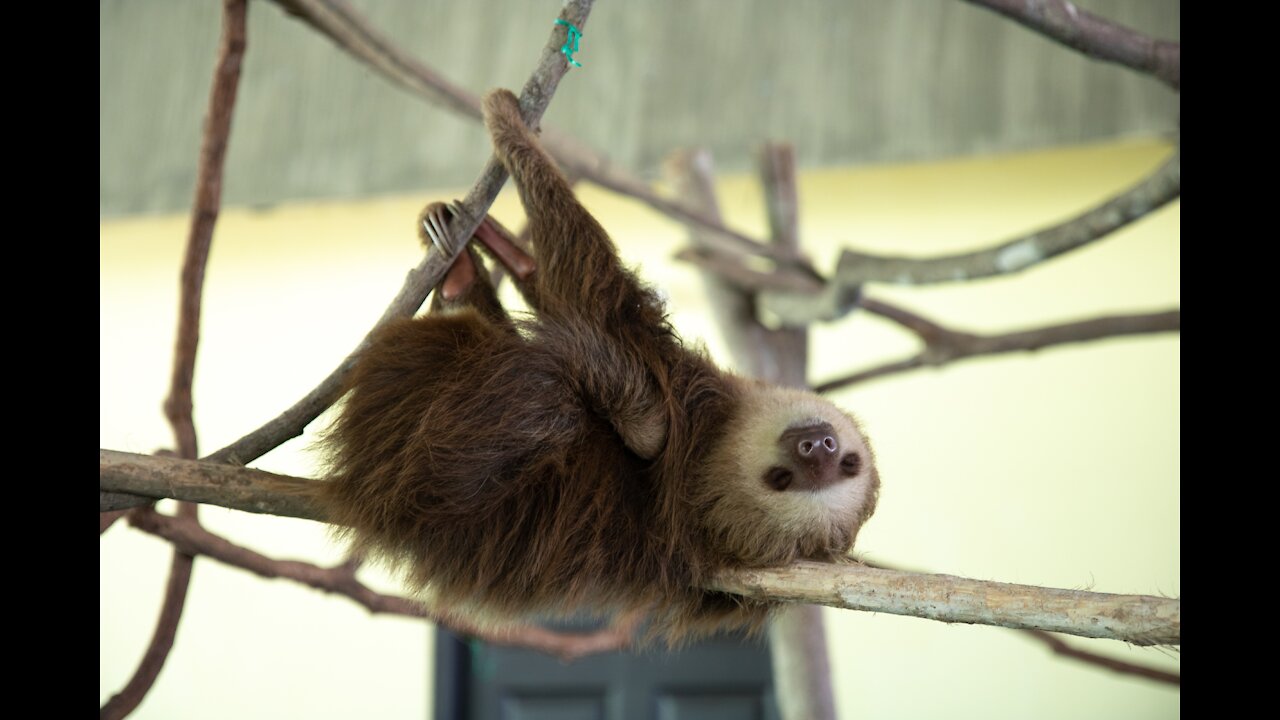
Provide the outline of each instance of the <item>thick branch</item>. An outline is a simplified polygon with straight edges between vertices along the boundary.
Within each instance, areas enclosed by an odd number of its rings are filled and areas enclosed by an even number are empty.
[[[233,543],[206,530],[197,523],[147,510],[131,515],[132,525],[167,540],[179,551],[193,555],[202,555],[251,572],[265,578],[286,578],[332,594],[342,595],[358,603],[372,613],[398,615],[428,619],[461,634],[478,638],[495,644],[532,649],[553,655],[565,662],[592,654],[621,649],[630,646],[634,629],[632,620],[625,620],[614,626],[590,633],[561,633],[534,626],[480,627],[453,616],[430,613],[421,603],[405,598],[377,593],[357,580],[351,560],[329,568],[299,561],[274,559]]]
[[[203,460],[197,461],[120,452],[102,449],[100,453],[100,489],[107,492],[125,493],[146,498],[150,501],[167,498],[196,503],[212,504],[243,511],[323,521],[324,517],[312,498],[318,482]]]
[[[817,385],[814,391],[823,393],[886,376],[929,366],[936,367],[960,360],[981,356],[1023,351],[1034,351],[1053,346],[1124,336],[1180,331],[1180,309],[1147,314],[1107,316],[996,335],[980,335],[948,329],[908,311],[868,297],[862,301],[862,306],[873,313],[894,321],[918,335],[925,344],[924,349],[914,357],[887,363]]]
[[[1016,630],[1016,632],[1026,635],[1045,645],[1055,654],[1075,660],[1107,669],[1122,674],[1132,675],[1180,686],[1180,674],[1125,661],[1094,653],[1074,647],[1051,633],[1038,630]],[[860,561],[867,567],[895,571],[905,571],[899,567],[888,566],[879,562]]]
[[[1139,219],[1180,197],[1180,151],[1176,149],[1159,169],[1126,191],[1067,221],[979,251],[932,258],[870,255],[848,250],[843,251],[835,274],[818,296],[763,288],[759,296],[763,307],[780,318],[785,325],[797,325],[840,317],[852,307],[850,299],[864,283],[883,282],[908,285],[963,281],[1019,272],[1063,254],[1083,247]]]
[[[191,223],[181,272],[179,313],[170,390],[163,407],[174,432],[178,453],[182,458],[196,458],[199,450],[193,416],[192,388],[199,338],[200,315],[206,265],[220,204],[223,168],[246,42],[247,0],[224,0],[221,35],[199,155]],[[137,708],[156,681],[173,646],[189,587],[194,557],[175,548],[160,614],[147,649],[129,682],[100,709],[100,718],[125,718]],[[183,503],[178,514],[194,524],[199,506]],[[117,512],[100,517],[100,535],[119,516]]]
[[[461,204],[462,213],[450,224],[451,241],[449,253],[431,253],[408,275],[403,286],[370,334],[394,318],[410,316],[419,307],[465,245],[455,238],[469,238],[482,219],[508,177],[496,158],[491,157],[479,178]],[[251,433],[208,457],[211,461],[244,464],[254,460],[285,441],[302,433],[303,429],[340,396],[345,378],[368,341],[368,335],[353,352],[314,389],[292,407]],[[569,65],[559,50],[564,43],[566,28],[553,24],[553,30],[536,68],[522,90],[520,101],[525,121],[531,127],[537,127],[543,113]],[[569,0],[558,17],[580,28],[584,26],[594,0]],[[293,7],[346,7],[330,0],[293,0]]]
[[[1049,38],[1097,59],[1117,63],[1156,77],[1176,89],[1180,89],[1180,43],[1153,39],[1136,31],[1080,9],[1068,0],[965,0],[971,3],[995,11]]]
[[[1105,637],[1138,644],[1180,644],[1180,601],[1175,599],[1080,592],[963,579],[949,576],[874,570],[866,567],[804,563],[780,569],[724,571],[708,588],[751,596],[924,617],[938,620],[1045,630],[1089,637]],[[196,500],[238,509],[245,504],[262,509],[278,507],[283,515],[320,520],[313,505],[295,515],[297,490],[313,482],[240,467],[219,468],[229,476],[239,476],[233,481],[214,481],[200,487],[201,472],[193,471],[186,479],[174,478],[173,484],[156,482],[164,476],[154,463],[205,466],[211,463],[163,458],[100,450],[100,490],[127,492],[151,497]],[[135,467],[149,468],[135,473]]]
[[[982,581],[946,575],[912,573],[873,568],[860,565],[839,565],[802,561],[784,568],[724,571],[709,584],[709,588],[756,598],[825,604],[834,607],[920,617],[942,621],[1050,631],[1086,637],[1114,639],[1140,645],[1180,645],[1180,600],[1150,596],[1118,595]]]

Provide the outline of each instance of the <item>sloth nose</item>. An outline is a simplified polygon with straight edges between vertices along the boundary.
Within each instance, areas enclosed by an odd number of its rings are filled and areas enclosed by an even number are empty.
[[[814,428],[799,434],[794,440],[794,452],[796,460],[807,466],[823,467],[833,463],[839,448],[839,444],[832,434],[825,428]]]

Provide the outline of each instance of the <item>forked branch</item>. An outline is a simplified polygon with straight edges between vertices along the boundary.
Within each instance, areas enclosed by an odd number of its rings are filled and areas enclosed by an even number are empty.
[[[147,509],[133,513],[131,523],[137,528],[167,540],[179,551],[194,556],[203,556],[246,570],[264,578],[285,578],[329,593],[347,597],[374,614],[388,614],[427,619],[460,634],[505,646],[525,648],[547,653],[567,662],[587,655],[626,648],[631,644],[634,633],[634,621],[630,619],[600,630],[588,633],[564,633],[533,626],[480,627],[455,616],[431,613],[420,603],[407,598],[378,593],[356,579],[351,560],[332,567],[323,567],[307,562],[271,558],[246,547],[237,545],[191,521],[165,515]]]

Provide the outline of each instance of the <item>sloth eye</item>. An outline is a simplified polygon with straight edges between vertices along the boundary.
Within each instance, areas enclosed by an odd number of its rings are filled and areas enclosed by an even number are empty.
[[[774,467],[767,471],[764,478],[766,483],[773,489],[779,491],[786,490],[792,482],[794,477],[792,471],[782,467]]]
[[[861,461],[860,456],[856,453],[849,453],[842,458],[840,462],[840,470],[847,476],[852,476],[857,474],[861,467]]]

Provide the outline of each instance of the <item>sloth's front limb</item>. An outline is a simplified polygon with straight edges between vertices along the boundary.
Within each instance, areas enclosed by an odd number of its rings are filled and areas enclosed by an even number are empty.
[[[607,233],[579,202],[552,159],[543,150],[535,134],[525,126],[516,97],[507,90],[494,90],[486,95],[482,108],[496,154],[513,177],[528,218],[538,268],[532,279],[537,293],[536,311],[546,319],[582,325],[584,330],[617,338],[637,328],[647,330],[662,325],[662,308],[623,265]]]

